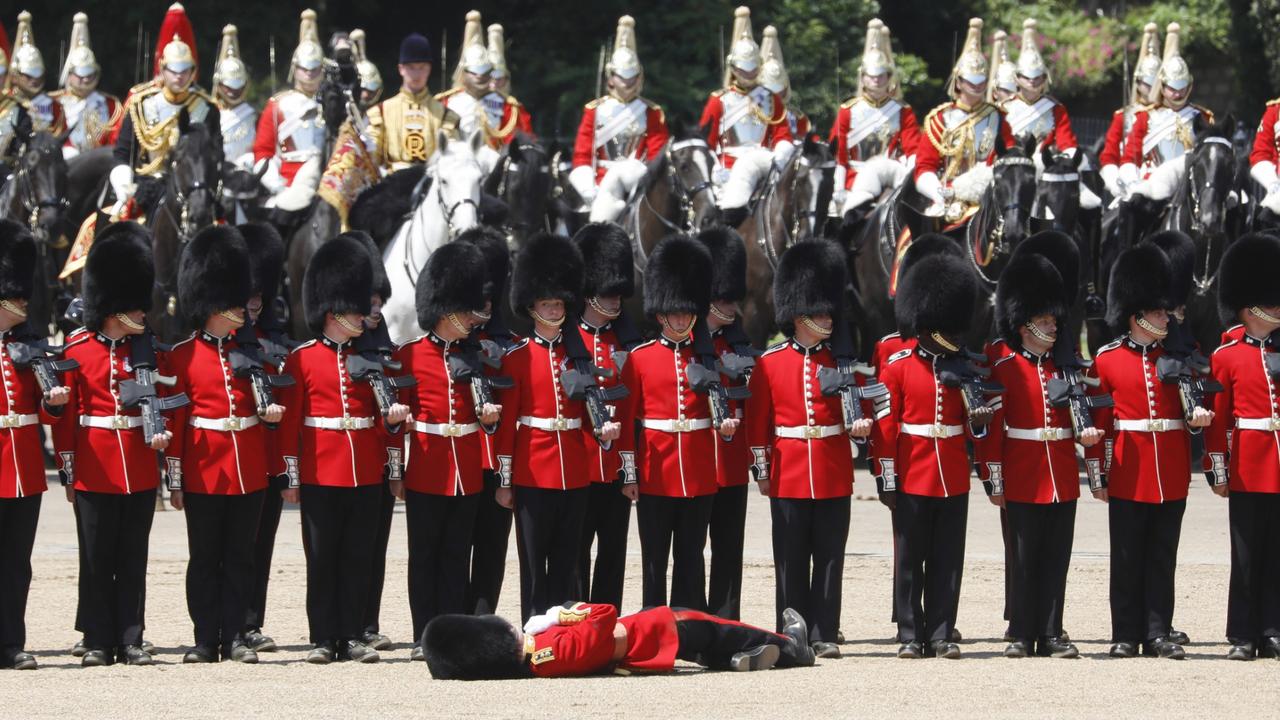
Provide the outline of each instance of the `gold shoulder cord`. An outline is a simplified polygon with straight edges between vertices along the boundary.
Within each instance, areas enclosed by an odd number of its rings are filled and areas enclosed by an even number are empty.
[[[501,128],[497,130],[492,129],[489,123],[487,114],[482,116],[482,120],[483,128],[486,139],[496,140],[500,143],[513,133],[518,122],[519,116],[519,106],[508,103],[503,107],[509,107],[512,109],[511,116],[507,123]]]
[[[976,108],[964,122],[953,128],[946,128],[940,132],[932,121],[938,115],[942,106],[931,111],[925,120],[925,135],[941,156],[948,160],[946,171],[943,177],[943,181],[949,181],[958,175],[962,165],[971,165],[976,161],[974,144],[975,140],[973,128],[995,110],[992,106],[984,104]],[[937,126],[941,126],[943,122],[939,119]]]
[[[128,110],[133,123],[135,137],[145,152],[148,159],[146,163],[136,169],[139,174],[150,175],[161,169],[171,148],[178,138],[177,122],[180,113],[175,113],[165,120],[154,125],[148,125],[142,112],[143,100],[151,95],[137,97],[135,102],[131,99]],[[196,101],[204,98],[203,94],[193,91],[183,104],[189,113]]]

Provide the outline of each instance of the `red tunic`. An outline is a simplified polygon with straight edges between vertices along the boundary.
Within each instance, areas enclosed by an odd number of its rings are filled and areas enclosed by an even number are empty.
[[[305,143],[316,140],[305,136],[315,131],[304,128],[294,131],[299,133],[298,138],[286,136],[282,141],[279,137],[279,130],[282,123],[286,123],[284,113],[279,106],[281,99],[290,94],[301,95],[297,90],[286,90],[269,99],[259,117],[253,145],[254,161],[258,162],[280,156],[279,174],[289,185],[306,161],[286,159],[291,151],[313,151],[321,154],[322,148],[294,148],[299,139]],[[327,159],[322,157],[321,162]]]
[[[617,412],[623,428],[617,447],[622,453],[635,451],[640,493],[650,495],[687,498],[713,494],[717,491],[715,454],[717,433],[710,425],[710,412],[706,396],[692,391],[687,376],[687,366],[696,361],[691,341],[673,342],[664,337],[641,345],[633,350],[624,368],[622,382],[630,390],[630,396],[621,401]],[[669,424],[684,421],[705,427],[676,432],[654,427],[656,423]],[[637,439],[636,427],[642,420],[644,425]]]
[[[290,472],[290,482],[333,487],[352,487],[381,484],[383,469],[390,457],[390,450],[401,447],[400,439],[386,429],[371,388],[366,382],[352,380],[347,369],[347,358],[352,354],[351,343],[339,344],[327,338],[306,342],[293,351],[286,362],[284,372],[294,378],[296,384],[281,389],[279,401],[287,410],[278,432],[280,452]],[[363,428],[329,429],[309,425],[307,419],[326,423],[345,417],[362,424],[372,420],[372,426]]]
[[[675,615],[670,608],[662,606],[619,618],[615,605],[578,603],[569,609],[560,611],[560,623],[536,635],[526,636],[526,652],[533,675],[540,677],[559,677],[588,675],[614,668],[630,672],[668,672],[673,669],[679,646]],[[627,631],[627,648],[623,657],[615,662],[612,658],[614,650],[614,629],[621,624]]]
[[[1096,488],[1100,477],[1104,477],[1109,496],[1138,502],[1157,503],[1182,500],[1187,497],[1190,475],[1190,451],[1189,434],[1185,429],[1157,432],[1114,429],[1114,419],[1139,420],[1161,419],[1183,421],[1183,410],[1177,386],[1165,383],[1157,378],[1156,361],[1164,353],[1161,345],[1141,346],[1126,337],[1100,349],[1088,374],[1101,380],[1100,386],[1090,392],[1111,394],[1116,407],[1097,409],[1094,424],[1105,433],[1104,441],[1086,449],[1086,464],[1092,486]]]
[[[496,447],[496,435],[482,433],[480,438],[483,470],[490,471],[496,470],[498,466]],[[479,328],[473,331],[472,337],[478,342],[493,339],[484,328]],[[504,374],[503,370],[486,366],[484,372],[488,375],[500,376]],[[513,335],[503,337],[503,343],[514,342],[519,339]]]
[[[1126,108],[1121,108],[1114,113],[1105,136],[1104,143],[1098,157],[1100,168],[1109,165],[1119,165],[1124,161],[1122,156],[1125,138],[1125,122]]]
[[[1078,141],[1073,131],[1068,112],[1065,106],[1055,98],[1045,96],[1040,99],[1052,103],[1051,113],[1053,126],[1045,132],[1036,149],[1051,148],[1058,153],[1078,147]],[[1039,118],[1039,114],[1028,117],[1024,122],[1014,114],[1022,108],[1034,108],[1040,101],[1029,104],[1018,96],[1003,105],[1006,122],[1010,122],[1010,132],[1020,135],[1024,132],[1040,136],[1040,131],[1036,129],[1035,121]],[[1011,120],[1028,123],[1028,127],[1021,131],[1013,127]]]
[[[1137,112],[1128,136],[1124,141],[1122,153],[1122,163],[1136,165],[1140,167],[1146,164],[1154,166],[1159,165],[1162,161],[1155,150],[1149,154],[1144,151],[1144,144],[1149,128],[1150,112],[1160,109],[1161,106],[1151,106]],[[1212,124],[1214,115],[1204,108],[1197,105],[1189,105],[1201,117]],[[1193,137],[1195,131],[1192,128]]]
[[[706,130],[708,144],[721,160],[722,165],[727,169],[732,167],[734,159],[732,155],[725,152],[725,147],[722,142],[721,122],[726,111],[720,96],[728,93],[745,94],[735,87],[714,92],[709,96],[698,125]],[[767,126],[761,146],[770,150],[780,141],[790,141],[794,139],[787,119],[787,108],[781,98],[776,94],[771,94],[771,107],[765,120]]]
[[[1041,504],[1076,500],[1079,496],[1079,480],[1073,438],[1038,440],[1008,437],[1008,429],[1033,430],[1052,428],[1071,430],[1069,410],[1065,407],[1054,407],[1048,403],[1048,381],[1058,373],[1051,358],[1023,351],[1006,354],[993,365],[991,379],[1006,387],[1000,408],[996,411],[988,433],[976,446],[979,476],[989,483],[993,474],[1002,478],[1004,495],[1008,501]]]
[[[1228,483],[1231,492],[1280,493],[1280,390],[1266,369],[1266,358],[1277,351],[1268,342],[1244,335],[1242,340],[1233,340],[1224,344],[1212,355],[1212,375],[1226,389],[1214,397],[1214,419],[1206,432],[1204,466],[1214,484]],[[1269,427],[1249,429],[1235,427],[1240,418]]]
[[[613,353],[622,349],[609,323],[599,328],[595,328],[584,321],[579,321],[578,328],[584,344],[593,357],[593,363],[598,367],[614,372],[614,377],[596,380],[603,387],[609,387],[622,383],[621,375],[613,359]],[[621,466],[621,461],[617,446],[606,451],[601,444],[595,441],[593,432],[589,425],[583,427],[584,443],[588,453],[588,471],[591,482],[611,484],[616,480]]]
[[[609,156],[605,147],[595,147],[596,107],[603,97],[589,103],[584,107],[582,117],[575,140],[572,163],[573,167],[590,165],[594,159],[599,163],[615,159]],[[642,99],[647,106],[645,118],[645,138],[637,145],[634,157],[645,162],[649,162],[657,158],[666,145],[670,137],[663,110],[660,106],[646,99]],[[602,179],[607,169],[603,164],[598,164],[597,173],[597,183]]]
[[[822,395],[818,375],[819,368],[836,366],[835,359],[825,342],[808,349],[792,340],[770,348],[759,360],[750,380],[751,396],[747,402],[747,422],[748,438],[753,456],[768,456],[769,496],[781,498],[825,499],[851,496],[853,487],[853,456],[852,443],[844,428],[840,397]],[[804,437],[808,426],[826,437]],[[781,437],[779,431],[784,428],[787,434],[800,437]]]
[[[894,489],[917,495],[949,497],[968,493],[970,488],[970,469],[965,435],[970,433],[960,389],[943,385],[936,375],[934,367],[939,357],[918,347],[909,351],[900,351],[889,358],[884,367],[878,370],[879,379],[889,390],[889,412],[878,418],[872,440],[872,457],[876,459],[886,482],[885,490]],[[905,432],[907,424],[920,427],[941,425],[947,428],[961,428],[958,434],[947,437],[931,437]]]
[[[859,147],[850,147],[848,143],[853,106],[859,102],[868,102],[860,97],[841,104],[830,132],[829,141],[835,144],[837,163],[847,168],[845,188],[850,189],[857,174],[856,164],[871,158],[861,156]],[[884,141],[884,154],[891,158],[900,158],[910,156],[916,153],[920,137],[919,125],[914,112],[909,105],[902,103],[898,115],[897,130]]]
[[[893,332],[879,339],[873,348],[870,366],[878,375],[888,362],[889,358],[904,350],[914,350],[917,341],[902,338],[898,332]],[[883,478],[878,460],[873,453],[868,459],[871,472],[879,481]],[[876,447],[880,433],[880,423],[874,423],[870,440],[870,447]]]
[[[413,420],[434,425],[454,425],[467,434],[428,433],[407,425],[404,477],[405,487],[410,491],[439,495],[468,495],[478,493],[483,487],[483,451],[481,438],[485,435],[479,428],[469,385],[455,384],[447,365],[447,356],[458,352],[458,345],[430,333],[401,346],[394,354],[392,359],[403,364],[401,374],[417,378],[408,401]]]
[[[13,339],[8,332],[0,333],[0,373],[3,377],[4,395],[0,400],[0,420],[12,419],[16,421],[25,417],[21,426],[7,421],[0,431],[0,499],[17,498],[39,494],[47,489],[43,460],[39,423],[54,424],[59,419],[43,406],[41,389],[31,368],[15,368],[7,347]]]
[[[131,342],[128,338],[113,341],[102,333],[79,333],[66,346],[65,357],[79,362],[79,368],[66,373],[64,377],[71,398],[53,427],[53,441],[64,476],[72,478],[76,490],[101,493],[126,494],[154,490],[159,482],[157,454],[144,439],[141,426],[117,429],[81,426],[81,418],[139,418],[141,412],[136,408],[124,408],[120,403],[119,382],[135,377],[129,361]],[[169,375],[165,353],[157,352],[157,360],[161,374]],[[156,388],[160,395],[168,394],[168,388],[162,385]],[[171,419],[167,424],[172,429],[174,424]]]
[[[506,95],[501,118],[497,127],[491,128],[492,134],[486,135],[486,142],[492,149],[498,149],[511,143],[519,132],[533,137],[531,114],[516,98]],[[446,107],[450,107],[449,99],[456,94],[466,92],[461,88],[454,88],[435,96]]]
[[[234,338],[218,338],[202,332],[174,347],[169,354],[169,363],[177,381],[171,392],[185,392],[191,403],[173,412],[173,438],[166,452],[166,459],[170,467],[170,487],[200,494],[241,495],[265,489],[268,479],[266,429],[262,422],[234,431],[200,428],[189,425],[196,419],[218,420],[233,419],[258,421],[251,380],[234,376],[230,363],[229,352],[238,346]],[[173,468],[175,464],[181,469],[176,481]]]
[[[588,485],[588,450],[581,427],[589,424],[583,402],[569,399],[560,382],[567,355],[559,336],[552,342],[535,335],[514,346],[503,358],[503,373],[515,379],[515,387],[504,391],[501,396],[503,411],[496,444],[500,469],[509,464],[511,469],[503,473],[502,485],[561,490],[581,489]],[[520,418],[528,418],[539,424],[550,425],[548,430],[525,424]],[[561,420],[562,429],[555,429],[556,420]]]
[[[745,437],[745,404],[741,401],[730,401],[736,415],[742,422],[738,440],[727,440],[716,432],[716,478],[718,487],[729,487],[745,485],[749,482],[752,453]],[[722,356],[734,350],[724,338],[720,330],[712,336],[717,354]]]
[[[1269,161],[1275,164],[1280,163],[1280,156],[1277,132],[1277,126],[1280,126],[1280,100],[1273,100],[1268,102],[1256,133],[1253,147],[1249,157],[1249,165],[1253,166],[1260,162]]]
[[[916,163],[913,179],[918,179],[923,173],[935,173],[941,176],[945,163],[936,146],[927,138],[931,134],[941,139],[946,130],[946,123],[944,117],[949,109],[963,109],[958,102],[953,101],[936,109],[927,116],[920,140],[916,147]],[[1000,113],[998,142],[992,144],[992,151],[978,161],[989,165],[993,163],[996,157],[996,149],[1001,146],[1008,148],[1016,144],[1008,124],[1004,118],[1003,113]]]

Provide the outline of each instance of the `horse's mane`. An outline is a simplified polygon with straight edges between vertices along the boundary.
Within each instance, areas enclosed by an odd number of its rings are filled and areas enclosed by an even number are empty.
[[[404,216],[412,210],[411,204],[413,191],[422,179],[426,171],[426,164],[418,164],[393,173],[358,195],[348,214],[348,221],[351,228],[368,232],[380,248],[393,236]]]

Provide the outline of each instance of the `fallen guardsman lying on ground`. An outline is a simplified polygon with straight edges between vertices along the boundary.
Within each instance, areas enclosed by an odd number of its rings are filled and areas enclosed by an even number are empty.
[[[794,609],[785,609],[782,634],[697,611],[659,606],[620,618],[616,606],[578,602],[557,606],[528,620],[523,630],[497,616],[441,615],[428,624],[421,639],[428,668],[434,678],[466,680],[582,676],[611,671],[621,674],[670,672],[677,658],[717,670],[750,671],[782,667],[813,666],[816,657],[807,642],[808,632],[804,619]]]

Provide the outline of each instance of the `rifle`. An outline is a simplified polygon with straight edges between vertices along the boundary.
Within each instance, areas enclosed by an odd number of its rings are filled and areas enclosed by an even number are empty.
[[[15,366],[21,368],[30,368],[35,376],[46,400],[52,390],[63,385],[61,374],[79,367],[79,363],[75,360],[59,359],[64,351],[64,347],[50,345],[46,339],[35,337],[34,333],[28,339],[21,341],[13,341],[8,344],[8,352]]]
[[[1163,382],[1177,385],[1185,419],[1189,421],[1198,407],[1212,410],[1209,396],[1223,391],[1224,387],[1210,375],[1209,361],[1197,351],[1191,338],[1176,319],[1171,317],[1169,323],[1169,335],[1164,344],[1165,351],[1156,361],[1157,377]]]
[[[706,395],[713,426],[719,432],[724,422],[735,417],[730,401],[743,401],[751,396],[745,383],[725,387],[721,380],[721,370],[728,366],[717,356],[708,328],[704,324],[695,326],[693,333],[694,354],[696,361],[686,366],[686,375],[693,392]],[[728,365],[735,373],[734,380],[745,380],[754,366],[754,359],[734,354]]]
[[[144,441],[149,444],[154,436],[165,432],[165,422],[162,413],[185,406],[190,402],[185,393],[163,396],[157,394],[156,385],[172,386],[176,385],[176,378],[160,375],[157,369],[156,345],[154,335],[149,330],[131,339],[130,363],[134,372],[134,379],[119,382],[119,392],[122,406],[140,408]]]
[[[491,340],[465,341],[460,347],[460,352],[446,355],[446,361],[450,375],[454,382],[469,384],[477,418],[481,415],[483,406],[487,404],[496,404],[496,391],[509,389],[515,386],[514,379],[506,376],[491,376],[485,374],[485,366],[500,370],[503,351],[497,343]],[[487,434],[492,435],[498,430],[498,424],[481,424],[482,430]]]
[[[274,388],[294,386],[295,380],[292,376],[285,374],[268,373],[265,366],[275,359],[265,357],[262,345],[250,325],[246,324],[236,330],[235,335],[237,346],[229,352],[230,365],[235,376],[250,379],[256,410],[259,416],[265,415],[269,406],[275,403]],[[277,423],[264,422],[268,429],[275,429]]]
[[[987,397],[1001,394],[1006,390],[1001,384],[988,380],[991,374],[991,370],[976,364],[986,359],[982,356],[972,353],[963,347],[959,352],[940,358],[936,365],[939,379],[945,386],[958,388],[961,392],[966,413],[970,415],[975,411],[987,406]]]
[[[613,378],[614,372],[594,365],[579,332],[577,325],[565,327],[561,332],[566,349],[569,367],[561,373],[560,380],[566,394],[570,399],[584,402],[595,437],[604,450],[612,448],[612,442],[600,439],[601,428],[607,423],[612,421],[613,413],[608,403],[620,400],[628,396],[629,392],[624,385],[618,384],[606,388],[599,385],[596,378]]]
[[[884,384],[873,381],[859,387],[856,376],[861,375],[874,379],[874,370],[868,366],[857,362],[854,356],[852,337],[847,324],[837,318],[832,341],[832,349],[836,359],[836,368],[820,367],[817,374],[821,392],[825,397],[840,395],[843,423],[847,432],[856,422],[864,418],[861,405],[861,400],[870,400],[877,403],[889,397],[888,389]]]
[[[376,402],[383,417],[387,417],[391,407],[399,401],[399,390],[417,385],[417,378],[410,376],[387,376],[384,370],[401,370],[401,364],[390,359],[394,346],[390,339],[385,323],[380,323],[376,328],[367,328],[356,342],[356,353],[347,357],[347,369],[353,379],[366,381],[373,390]]]
[[[1095,378],[1086,378],[1081,371],[1088,366],[1077,356],[1072,343],[1063,335],[1055,343],[1053,351],[1055,364],[1061,374],[1061,378],[1052,378],[1048,381],[1047,388],[1050,404],[1056,407],[1067,406],[1071,417],[1074,434],[1079,438],[1085,430],[1095,427],[1090,410],[1114,406],[1114,400],[1109,394],[1091,395],[1087,392],[1089,387],[1099,387],[1100,381]]]

